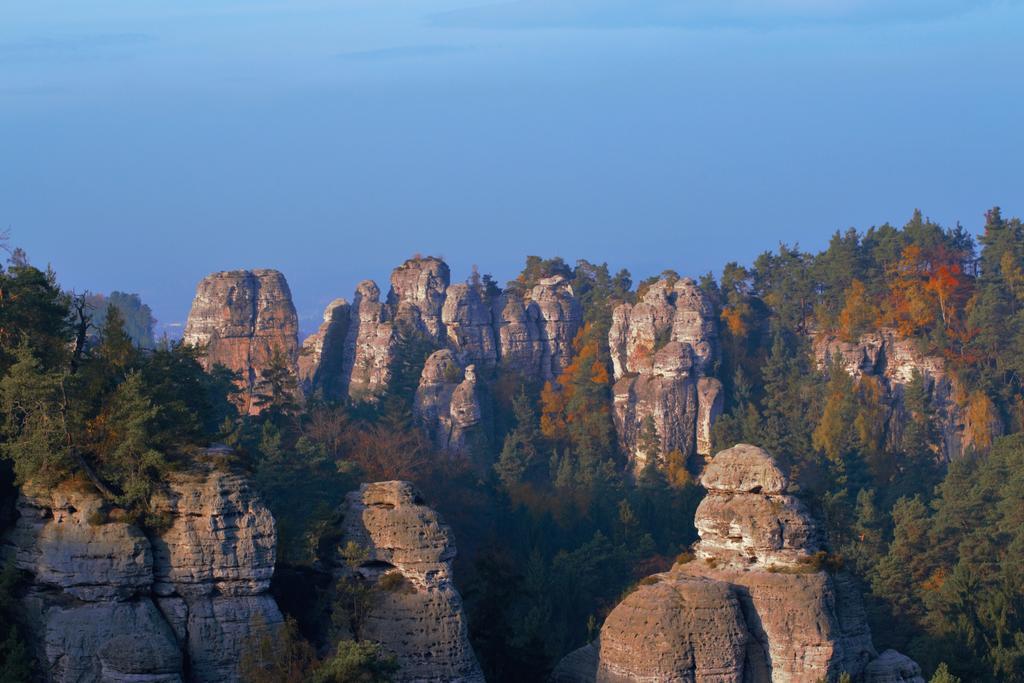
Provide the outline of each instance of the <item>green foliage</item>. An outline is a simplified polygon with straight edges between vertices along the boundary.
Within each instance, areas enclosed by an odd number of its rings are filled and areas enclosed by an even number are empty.
[[[872,594],[886,603],[897,618],[890,627],[896,632],[883,634],[895,639],[897,634],[914,634],[902,645],[925,665],[936,665],[941,658],[956,654],[951,672],[968,680],[1024,681],[1024,589],[1017,560],[1024,548],[1024,436],[999,438],[986,459],[954,461],[929,510],[919,499],[901,500],[893,510],[893,542],[872,573]]]
[[[70,331],[67,324],[69,299],[58,287],[55,274],[51,271],[44,272],[18,260],[5,271],[0,267],[0,372],[5,372],[15,362],[14,351],[22,344],[29,344],[44,369],[49,370],[56,368],[66,359]]]
[[[572,270],[561,257],[555,257],[548,259],[532,255],[527,257],[524,269],[516,279],[509,282],[507,286],[512,289],[531,289],[539,280],[557,275],[561,275],[567,278],[573,277]]]
[[[103,329],[108,312],[112,307],[117,310],[124,324],[124,330],[135,346],[147,349],[155,349],[154,326],[156,322],[149,306],[142,302],[138,294],[131,294],[118,291],[114,291],[107,297],[101,294],[93,294],[85,296],[91,311],[93,329]]]
[[[944,662],[939,664],[933,676],[929,679],[929,683],[961,683],[961,679],[950,672],[948,667]]]
[[[391,675],[398,671],[399,667],[395,659],[384,654],[379,645],[371,642],[359,642],[348,640],[342,640],[338,644],[334,655],[319,666],[312,679],[316,683],[383,683],[391,680]]]
[[[16,594],[19,581],[19,575],[12,561],[4,565],[0,572],[0,646],[0,681],[7,683],[27,683],[33,679],[34,668],[32,659],[24,642],[16,600]]]
[[[64,380],[60,373],[46,370],[27,344],[21,343],[13,354],[15,361],[0,383],[0,402],[5,420],[3,426],[3,441],[0,446],[3,457],[12,461],[18,482],[34,479],[45,485],[53,484],[67,476],[72,469],[72,462],[67,450],[67,427],[63,408]]]
[[[271,626],[267,624],[261,617],[257,617],[249,626],[249,637],[244,645],[239,664],[239,672],[246,683],[306,683],[314,673],[317,663],[315,653],[312,647],[300,634],[298,625],[294,619],[288,618],[285,623]]]

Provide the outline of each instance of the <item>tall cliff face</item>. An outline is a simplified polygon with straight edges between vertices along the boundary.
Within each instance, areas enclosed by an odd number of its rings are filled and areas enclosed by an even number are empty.
[[[444,329],[441,320],[446,291],[450,282],[450,271],[446,262],[434,257],[417,257],[408,260],[393,271],[390,279],[391,287],[388,297],[388,304],[392,307],[394,320],[398,323],[423,334],[437,342],[444,340]]]
[[[710,450],[710,426],[722,411],[722,388],[718,380],[708,376],[716,353],[717,333],[712,306],[698,286],[690,279],[684,278],[674,282],[662,280],[648,288],[639,304],[622,304],[614,310],[609,340],[615,380],[614,393],[614,418],[621,446],[628,455],[636,471],[641,471],[651,457],[661,458],[676,449],[686,457],[695,453],[708,454]],[[659,454],[646,453],[640,443],[640,434],[649,418],[653,420],[661,444]]]
[[[240,373],[240,408],[245,412],[259,412],[253,400],[261,370],[267,367],[275,352],[283,353],[290,364],[296,367],[298,354],[298,322],[289,287],[283,275],[275,270],[260,269],[213,273],[199,283],[184,332],[183,342],[206,349],[203,365],[208,369],[218,363]]]
[[[367,280],[360,283],[357,287],[351,311],[351,317],[342,354],[342,383],[346,395],[356,399],[370,398],[384,389],[390,377],[390,365],[395,342],[391,309],[380,301],[380,290],[373,281]]]
[[[498,361],[499,351],[494,328],[492,310],[478,288],[467,284],[454,284],[448,288],[442,311],[442,323],[446,331],[447,345],[463,363],[477,365],[483,368],[494,367]]]
[[[397,682],[456,683],[483,683],[484,678],[468,639],[467,627],[461,599],[452,579],[451,563],[456,553],[450,530],[435,511],[424,505],[418,492],[408,482],[390,481],[362,485],[359,491],[349,494],[344,511],[342,546],[352,542],[367,551],[366,560],[353,569],[339,561],[338,574],[343,577],[357,574],[360,580],[378,588],[359,635],[364,639],[379,642],[385,650],[397,658],[400,668],[394,677]]]
[[[46,491],[26,485],[18,501],[19,518],[3,538],[3,555],[13,557],[18,568],[31,574],[31,583],[22,604],[28,617],[31,640],[48,681],[83,683],[117,681],[141,683],[240,681],[236,667],[256,617],[271,628],[283,620],[268,591],[275,560],[276,535],[272,518],[243,477],[214,465],[224,454],[213,450],[195,469],[173,475],[167,493],[155,503],[171,522],[165,532],[149,536],[132,524],[121,521],[89,485],[71,480]]]
[[[835,679],[843,672],[868,679],[924,683],[916,664],[897,653],[876,654],[860,600],[849,578],[818,570],[814,563],[823,538],[801,502],[785,493],[788,482],[771,457],[758,447],[739,445],[715,455],[700,480],[709,493],[698,508],[695,521],[700,538],[694,549],[695,560],[673,566],[672,571],[648,577],[608,615],[596,642],[568,656],[555,671],[553,680],[565,683],[675,681],[809,683]]]
[[[530,295],[532,305],[536,306],[539,336],[541,344],[540,377],[546,380],[555,378],[570,364],[572,353],[572,342],[583,323],[582,308],[572,289],[571,285],[565,277],[557,275],[552,277],[541,279],[532,289]]]
[[[482,420],[482,407],[477,391],[477,379],[474,364],[462,368],[451,351],[443,348],[431,355],[426,361],[414,399],[414,414],[430,439],[439,449],[458,453],[465,452]]]
[[[319,392],[327,398],[349,397],[358,400],[371,400],[387,387],[395,351],[403,336],[414,333],[434,344],[439,349],[449,349],[460,366],[474,365],[481,371],[501,366],[532,380],[543,381],[556,377],[571,361],[572,342],[582,323],[582,309],[567,279],[560,276],[543,279],[527,291],[512,291],[490,298],[478,284],[449,284],[449,267],[437,257],[412,258],[392,272],[390,292],[382,303],[380,289],[370,280],[359,284],[346,322],[339,306],[329,306],[322,329],[306,341],[300,365],[302,382],[307,392]],[[345,341],[339,345],[329,341],[343,336]]]
[[[318,394],[326,399],[337,400],[343,397],[343,369],[344,349],[352,316],[352,307],[345,299],[339,298],[331,302],[326,308],[323,315],[323,321],[317,332],[304,339],[298,362],[299,379],[303,390],[307,395]]]
[[[941,434],[941,449],[937,456],[947,462],[960,456],[971,446],[974,435],[983,433],[993,437],[1003,434],[1004,427],[997,418],[984,425],[969,425],[970,416],[962,406],[965,398],[957,382],[948,372],[943,357],[925,355],[919,351],[915,340],[900,337],[892,330],[885,329],[863,335],[855,342],[845,342],[834,336],[823,335],[815,337],[813,347],[816,361],[820,369],[825,369],[838,358],[843,368],[853,378],[871,377],[878,380],[884,391],[882,399],[886,412],[886,437],[890,444],[898,444],[909,418],[909,412],[905,400],[905,392],[917,373],[923,379],[928,396],[929,405]]]

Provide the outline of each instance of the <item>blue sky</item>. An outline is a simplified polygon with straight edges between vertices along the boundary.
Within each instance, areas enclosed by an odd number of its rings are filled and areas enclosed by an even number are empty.
[[[305,329],[314,326],[324,305],[368,276],[384,284],[392,267],[415,252],[443,255],[460,279],[475,265],[503,280],[513,276],[528,253],[581,257],[629,268],[637,279],[670,267],[688,274],[717,271],[730,259],[745,262],[782,241],[820,249],[835,229],[905,221],[916,206],[938,221],[978,229],[985,209],[999,203],[1009,215],[1024,214],[1024,1],[908,0],[381,0],[174,0],[6,0],[0,6],[0,223],[37,263],[52,263],[67,288],[139,292],[164,324],[184,321],[197,279],[214,270],[274,266],[287,274]]]

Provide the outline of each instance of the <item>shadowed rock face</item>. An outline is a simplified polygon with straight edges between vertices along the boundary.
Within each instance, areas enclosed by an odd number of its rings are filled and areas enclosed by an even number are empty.
[[[437,342],[444,340],[444,330],[441,320],[441,315],[446,293],[450,280],[450,270],[445,262],[435,257],[411,258],[393,271],[391,277],[391,290],[388,296],[388,303],[394,312],[394,319],[397,323],[422,333]]]
[[[823,335],[815,337],[813,347],[818,367],[825,370],[836,358],[852,378],[870,377],[878,380],[883,390],[882,402],[887,411],[886,422],[886,437],[890,444],[898,444],[909,416],[904,397],[906,388],[918,373],[923,379],[930,398],[930,406],[942,436],[940,457],[947,462],[958,457],[971,447],[973,435],[986,433],[994,437],[1003,434],[1004,425],[996,419],[991,424],[969,425],[969,417],[961,405],[963,391],[946,369],[945,361],[941,357],[922,354],[918,349],[916,340],[900,338],[891,328],[862,335],[856,342],[844,341],[835,336]]]
[[[168,492],[154,500],[156,510],[167,515],[171,525],[158,536],[147,537],[138,527],[120,521],[90,486],[70,481],[46,492],[26,485],[18,501],[19,519],[3,538],[3,556],[13,556],[18,567],[32,574],[31,586],[23,601],[37,655],[51,682],[84,683],[115,681],[127,683],[238,682],[237,664],[256,620],[274,628],[283,618],[268,591],[275,561],[276,537],[273,519],[243,476],[222,470],[212,463],[224,455],[213,452],[189,471],[171,474]]]
[[[571,363],[572,342],[583,323],[582,308],[566,278],[560,275],[539,280],[530,292],[531,304],[536,306],[541,353],[539,374],[541,378],[547,380],[555,377]]]
[[[275,352],[282,353],[292,366],[296,366],[298,353],[298,321],[288,285],[283,275],[275,270],[258,269],[212,273],[199,283],[183,336],[183,342],[206,349],[203,365],[208,369],[218,363],[240,374],[240,409],[253,414],[259,412],[253,400],[261,370],[267,367]]]
[[[922,683],[918,666],[898,653],[876,655],[860,598],[850,577],[818,571],[811,560],[822,543],[814,522],[798,500],[786,494],[787,479],[767,452],[742,443],[715,456],[700,479],[709,492],[695,514],[700,541],[693,547],[696,559],[646,579],[611,612],[602,629],[599,640],[567,656],[556,670],[552,680],[564,683],[647,683],[655,681],[814,683],[837,678],[842,671],[865,680]]]
[[[464,364],[476,364],[481,367],[493,367],[498,361],[498,347],[496,343],[491,308],[481,295],[479,288],[464,284],[454,284],[448,288],[442,312],[442,322],[446,332],[448,346]]]
[[[395,351],[403,336],[415,335],[428,340],[438,348],[450,350],[455,360],[463,367],[471,365],[485,371],[500,365],[535,381],[554,379],[571,361],[572,342],[582,323],[582,310],[567,279],[560,276],[540,280],[530,291],[511,291],[491,299],[479,287],[471,284],[449,284],[449,268],[440,258],[412,258],[392,272],[390,292],[383,303],[378,285],[368,280],[359,284],[346,321],[340,305],[329,305],[321,330],[306,341],[299,368],[306,393],[319,391],[327,398],[349,397],[358,400],[373,400],[386,388]],[[331,342],[343,337],[341,344]]]
[[[865,683],[925,683],[920,667],[916,662],[896,651],[891,649],[884,652],[867,666],[865,672]]]
[[[723,683],[742,683],[748,634],[739,602],[728,585],[705,579],[666,573],[653,575],[629,595],[609,614],[601,630],[599,663],[596,680],[605,683],[636,680],[674,682],[693,681],[712,681]]]
[[[537,377],[544,352],[544,347],[539,326],[540,309],[520,292],[506,291],[494,301],[493,316],[500,361],[503,366],[529,377]]]
[[[474,365],[469,365],[463,370],[450,350],[442,349],[431,355],[426,361],[414,399],[414,413],[429,438],[440,449],[456,453],[465,451],[469,440],[482,418],[482,410],[476,387],[477,380]]]
[[[379,642],[384,649],[396,657],[401,667],[394,678],[401,682],[456,683],[483,683],[484,679],[470,644],[460,596],[452,581],[451,562],[456,552],[449,528],[432,509],[424,505],[418,492],[408,482],[390,481],[363,485],[347,497],[344,513],[342,547],[352,541],[369,553],[363,565],[352,570],[339,561],[338,575],[349,577],[354,570],[365,581],[376,584],[384,576],[397,573],[402,576],[401,589],[379,591],[359,633],[362,638]]]
[[[373,281],[367,280],[358,284],[351,311],[351,317],[343,349],[342,368],[342,381],[347,395],[356,398],[370,397],[380,392],[385,388],[390,377],[390,365],[395,342],[390,308],[380,302],[380,290]]]
[[[711,304],[696,284],[689,277],[673,282],[662,280],[652,285],[636,305],[624,304],[614,309],[609,341],[616,384],[614,388],[614,417],[620,444],[629,456],[636,472],[640,472],[651,457],[661,459],[669,452],[678,450],[685,456],[710,453],[710,426],[722,411],[722,390],[717,379],[706,377],[716,353],[717,331]],[[661,443],[660,453],[648,454],[639,447],[639,436],[647,419],[652,417]]]
[[[344,347],[352,317],[352,308],[346,300],[340,298],[331,302],[324,311],[323,322],[317,332],[304,339],[298,363],[299,378],[303,391],[308,395],[318,394],[328,400],[338,400],[342,398],[345,381],[343,374]]]

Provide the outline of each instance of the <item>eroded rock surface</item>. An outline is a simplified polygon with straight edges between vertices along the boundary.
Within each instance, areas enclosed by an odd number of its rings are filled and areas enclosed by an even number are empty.
[[[700,539],[694,548],[694,560],[675,565],[671,571],[647,578],[610,613],[596,642],[569,655],[556,670],[553,679],[564,683],[677,681],[807,683],[836,679],[845,671],[857,680],[914,681],[915,663],[897,653],[876,657],[863,607],[850,577],[830,574],[819,567],[822,538],[801,502],[786,494],[786,476],[766,452],[750,445],[739,445],[715,455],[701,479],[709,494],[698,508],[695,520]]]
[[[72,480],[47,491],[25,485],[18,502],[20,517],[3,538],[4,556],[13,556],[18,567],[33,576],[23,603],[35,648],[49,681],[84,683],[115,681],[124,683],[239,682],[238,663],[257,622],[272,628],[283,619],[268,591],[275,560],[276,536],[273,519],[244,477],[221,466],[225,452],[213,449],[188,471],[171,474],[167,492],[154,500],[155,510],[166,515],[170,525],[161,533],[148,536],[137,527],[119,520],[121,512],[105,503],[89,484]]]
[[[212,273],[199,283],[184,332],[183,342],[205,349],[204,366],[208,369],[218,363],[240,373],[240,409],[250,413],[259,412],[253,400],[261,371],[268,366],[275,352],[283,354],[289,364],[297,370],[298,346],[298,322],[289,287],[283,275],[276,270],[259,269]]]
[[[390,279],[391,287],[388,297],[388,303],[393,311],[394,319],[397,323],[422,333],[438,342],[444,340],[444,330],[441,319],[441,315],[446,293],[450,280],[450,270],[445,262],[435,257],[415,257],[407,261],[393,271]]]
[[[446,331],[448,345],[463,364],[473,364],[482,367],[493,367],[498,361],[498,347],[496,342],[491,307],[482,294],[479,287],[466,284],[454,284],[448,288],[442,312],[442,322]]]
[[[920,667],[916,662],[896,651],[891,649],[885,651],[875,660],[868,664],[865,671],[865,683],[925,683]]]
[[[456,552],[450,529],[431,508],[424,505],[418,492],[408,482],[390,481],[363,485],[347,497],[344,513],[342,544],[355,543],[367,552],[366,560],[353,571],[339,562],[341,574],[354,571],[365,581],[378,585],[384,577],[391,575],[386,588],[375,591],[375,598],[362,626],[361,638],[378,642],[397,659],[401,667],[395,676],[396,682],[483,683],[484,679],[470,644],[460,596],[452,580],[451,562]]]
[[[503,366],[529,377],[540,377],[541,360],[544,354],[544,344],[541,339],[539,323],[540,309],[531,303],[530,299],[518,291],[506,291],[493,303],[493,314],[500,361]]]
[[[356,399],[370,398],[385,389],[390,376],[390,366],[395,340],[390,308],[380,302],[380,290],[373,281],[367,280],[358,284],[351,310],[351,321],[347,332],[342,361],[342,373],[347,395]]]
[[[614,309],[609,338],[615,381],[614,392],[614,417],[620,444],[629,456],[635,471],[641,471],[651,457],[660,461],[669,453],[677,450],[685,456],[710,453],[710,426],[722,411],[722,394],[720,382],[707,376],[716,353],[717,331],[711,303],[692,279],[684,278],[674,282],[664,279],[650,286],[636,305],[623,304]],[[640,434],[648,420],[652,420],[661,443],[659,453],[646,453],[641,446]]]
[[[945,461],[955,459],[968,450],[977,434],[987,434],[988,440],[1003,433],[1004,427],[997,418],[984,425],[970,425],[968,415],[961,405],[965,397],[954,377],[947,371],[944,359],[922,353],[919,349],[917,340],[902,338],[892,329],[884,329],[862,335],[856,342],[845,341],[833,335],[819,335],[814,338],[813,348],[818,367],[825,370],[837,359],[849,375],[857,380],[868,376],[878,381],[882,389],[882,404],[886,411],[886,439],[890,445],[897,445],[902,437],[904,427],[911,417],[905,401],[905,394],[915,375],[919,375],[923,381],[930,409],[941,434],[941,452],[936,456]]]
[[[541,344],[540,377],[545,380],[557,377],[571,362],[573,340],[582,324],[582,308],[574,293],[570,283],[564,276],[558,275],[539,280],[530,293],[531,303],[536,306],[539,338]]]
[[[482,410],[476,387],[477,379],[474,364],[462,368],[452,352],[446,348],[432,354],[426,361],[414,399],[414,413],[427,435],[438,448],[452,452],[462,452],[466,450],[482,419]]]
[[[298,363],[299,379],[304,392],[308,395],[317,394],[328,400],[338,400],[343,397],[346,380],[343,374],[344,347],[352,317],[352,308],[345,299],[340,298],[331,302],[325,309],[322,323],[317,332],[304,339]]]
[[[601,630],[597,681],[611,683],[640,680],[669,682],[702,681],[721,683],[742,683],[747,645],[749,637],[739,602],[728,585],[705,579],[669,573],[650,576],[609,614]]]

